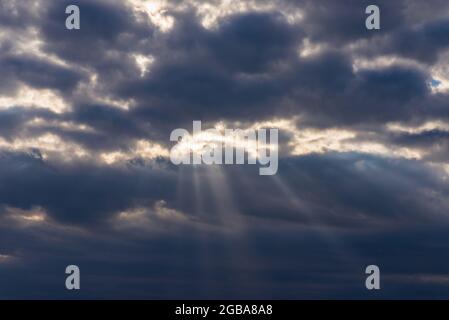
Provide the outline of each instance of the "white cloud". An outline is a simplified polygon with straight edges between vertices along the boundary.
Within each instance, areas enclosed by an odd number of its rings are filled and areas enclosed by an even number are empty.
[[[25,85],[21,85],[16,92],[9,94],[2,94],[0,97],[0,110],[18,106],[22,107],[41,108],[48,109],[56,113],[63,113],[68,111],[72,108],[68,105],[64,99],[54,91],[49,89],[39,89],[33,88]]]

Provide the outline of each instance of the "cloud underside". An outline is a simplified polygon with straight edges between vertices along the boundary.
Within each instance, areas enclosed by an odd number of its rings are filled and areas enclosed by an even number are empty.
[[[365,265],[374,264],[386,267],[384,297],[448,297],[447,234],[449,203],[449,4],[445,1],[377,1],[381,9],[381,31],[366,31],[364,10],[370,1],[224,1],[168,0],[152,1],[124,0],[32,1],[32,5],[20,1],[0,0],[0,245],[0,270],[9,281],[0,279],[0,298],[23,297],[70,297],[60,285],[66,264],[79,264],[84,275],[82,295],[87,298],[295,298],[370,297],[363,289]],[[278,175],[264,178],[258,175],[258,166],[175,166],[170,163],[170,132],[178,127],[191,131],[193,120],[202,120],[204,128],[280,128]],[[73,3],[81,8],[81,31],[65,30],[65,7]]]

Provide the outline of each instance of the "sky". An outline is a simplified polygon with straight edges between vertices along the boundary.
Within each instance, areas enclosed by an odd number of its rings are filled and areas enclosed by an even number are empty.
[[[0,299],[449,299],[449,2],[445,0],[346,0],[342,1],[312,0],[123,0],[0,0]],[[261,176],[256,165],[177,166],[170,163],[170,133],[178,127],[191,131],[194,120],[201,120],[204,128],[279,128],[279,167],[276,175]],[[381,290],[365,289],[365,267],[377,264],[381,273]],[[65,267],[76,264],[81,270],[81,290],[67,291]],[[367,30],[365,8],[372,3],[380,7],[381,30]],[[66,30],[66,6],[76,4],[81,12],[81,30]]]

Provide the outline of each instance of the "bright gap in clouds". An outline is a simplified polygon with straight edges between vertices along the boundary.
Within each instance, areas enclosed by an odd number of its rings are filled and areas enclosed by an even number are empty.
[[[449,51],[445,52],[447,53],[441,55],[439,62],[431,68],[431,74],[433,81],[436,81],[437,85],[431,87],[433,93],[449,93],[449,64],[446,62],[449,61]]]
[[[171,30],[175,22],[174,18],[167,13],[167,2],[162,0],[127,0],[131,7],[137,12],[146,14],[152,23],[156,26],[163,32],[167,32]]]
[[[39,207],[34,207],[29,210],[24,210],[19,208],[7,207],[5,211],[7,216],[23,224],[37,224],[45,222],[47,219],[47,213],[43,208]]]
[[[86,149],[81,145],[73,141],[67,140],[55,133],[48,132],[34,137],[18,136],[11,140],[0,138],[0,147],[7,150],[22,151],[33,149],[39,150],[44,160],[50,161],[54,160],[68,162],[83,160],[91,160],[98,161],[111,165],[122,164],[132,159],[152,160],[159,158],[169,159],[171,146],[178,156],[193,154],[201,155],[204,151],[205,146],[228,146],[235,150],[246,150],[249,155],[257,159],[259,149],[278,149],[280,158],[292,156],[302,156],[310,154],[321,154],[329,152],[355,152],[371,154],[380,156],[410,159],[422,159],[425,154],[425,150],[411,147],[400,147],[389,144],[382,140],[375,132],[367,134],[356,130],[336,128],[319,129],[297,125],[296,119],[272,119],[274,120],[248,124],[219,122],[203,128],[202,133],[194,135],[188,130],[191,134],[174,145],[165,145],[155,141],[140,139],[130,141],[127,150],[121,149],[98,152]],[[260,141],[254,141],[241,137],[227,137],[223,131],[230,128],[240,128],[243,134],[259,129],[278,128],[280,135],[284,137],[278,146],[271,145],[268,137],[266,144],[261,145]],[[35,118],[26,123],[27,128],[38,129],[42,127],[72,131],[87,134],[97,132],[94,128],[76,123]],[[449,130],[449,124],[441,122],[429,122],[416,126],[405,125],[400,123],[390,123],[386,125],[387,132],[415,134],[431,130]],[[218,131],[214,133],[204,131],[211,127]]]
[[[135,54],[134,56],[136,63],[139,68],[140,72],[140,76],[143,77],[149,72],[150,67],[154,62],[154,57]]]
[[[266,12],[279,11],[285,16],[287,21],[292,24],[298,23],[303,20],[304,15],[303,11],[298,8],[290,7],[279,7],[276,2],[264,2],[256,0],[243,1],[235,0],[227,0],[211,3],[200,0],[188,0],[180,2],[173,2],[162,0],[127,0],[130,5],[138,12],[144,12],[149,18],[161,31],[166,32],[170,31],[176,22],[175,18],[170,15],[170,12],[176,12],[185,11],[194,8],[201,20],[201,24],[208,29],[217,28],[220,20],[228,16],[248,12]]]
[[[10,255],[0,254],[0,263],[2,263],[10,261],[12,257]]]
[[[50,89],[37,89],[24,85],[22,85],[17,91],[10,95],[2,94],[0,97],[0,109],[7,109],[13,107],[21,107],[40,108],[47,109],[58,114],[66,112],[70,110],[70,106],[65,102],[63,98]]]

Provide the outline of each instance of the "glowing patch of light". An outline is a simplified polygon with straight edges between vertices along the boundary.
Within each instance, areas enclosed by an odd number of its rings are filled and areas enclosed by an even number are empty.
[[[50,120],[39,118],[35,118],[31,120],[27,122],[27,124],[32,127],[49,127],[75,131],[84,132],[94,133],[96,131],[91,127],[87,125],[75,123],[70,121],[66,121]]]
[[[165,200],[159,200],[151,207],[140,207],[132,208],[128,210],[120,212],[117,216],[118,222],[139,227],[146,227],[152,224],[155,219],[161,221],[166,221],[179,222],[188,220],[186,216],[181,212],[175,209],[169,208]]]
[[[41,215],[31,215],[29,216],[22,216],[21,218],[27,221],[36,222],[41,222],[45,221],[45,216]]]
[[[292,119],[275,119],[270,121],[258,122],[254,123],[251,127],[252,129],[265,128],[277,128],[286,135],[290,137],[288,142],[289,154],[295,156],[299,156],[317,153],[321,154],[329,152],[357,152],[373,154],[385,156],[402,157],[412,159],[421,159],[423,155],[421,151],[403,147],[390,147],[383,144],[381,142],[358,140],[358,133],[355,131],[337,128],[324,129],[306,128],[298,128],[296,124],[297,118]]]
[[[441,56],[441,57],[437,64],[431,68],[431,76],[433,80],[438,82],[438,86],[431,86],[432,93],[445,93],[449,92],[449,52]]]
[[[59,114],[70,110],[70,108],[61,97],[51,90],[49,89],[37,89],[26,86],[22,86],[15,94],[10,96],[3,94],[0,98],[0,109],[6,109],[19,106],[24,107],[41,108],[48,109],[54,112]]]
[[[118,219],[121,220],[130,221],[135,220],[139,220],[145,217],[146,213],[148,209],[143,207],[137,207],[139,208],[128,209],[130,210],[120,212],[118,215]]]
[[[9,262],[12,258],[12,256],[3,254],[0,254],[0,263],[2,263]]]
[[[175,21],[173,17],[167,14],[167,8],[168,6],[167,1],[159,0],[127,0],[128,2],[135,11],[146,14],[153,24],[157,26],[162,32],[166,32],[172,29]]]
[[[166,13],[169,11],[186,11],[194,7],[204,27],[209,29],[218,27],[220,19],[230,15],[248,12],[281,12],[285,17],[287,22],[291,24],[296,24],[303,20],[304,13],[299,9],[292,6],[280,6],[275,2],[265,2],[254,0],[243,1],[235,0],[227,0],[217,1],[212,3],[204,1],[192,0],[187,0],[180,2],[172,2],[164,0],[128,0],[128,2],[136,11],[146,13],[152,22],[163,31],[169,31],[173,26],[175,21],[173,17]]]
[[[294,24],[300,22],[303,18],[303,12],[297,8],[282,8],[275,2],[248,1],[230,0],[225,0],[211,4],[206,2],[196,1],[187,1],[188,5],[195,7],[201,19],[202,24],[204,27],[209,29],[218,27],[221,18],[231,15],[248,12],[271,12],[275,11],[280,12],[284,15],[288,23]]]
[[[158,200],[154,206],[154,210],[156,215],[160,218],[162,219],[175,220],[186,220],[186,216],[184,214],[177,210],[167,207],[167,203],[163,200]]]
[[[411,67],[420,69],[424,70],[424,66],[420,65],[417,61],[392,55],[384,55],[379,57],[371,58],[367,58],[359,57],[354,59],[352,66],[354,72],[357,72],[361,70],[369,70],[389,68],[395,66]]]
[[[130,159],[137,158],[141,158],[147,160],[151,160],[162,157],[167,159],[169,156],[169,150],[158,144],[149,141],[143,140],[138,140],[129,152],[117,151],[102,153],[100,156],[102,161],[109,165],[126,161]]]
[[[277,149],[278,146],[256,140],[248,139],[247,137],[256,130],[262,128],[264,124],[268,124],[268,122],[262,123],[256,123],[249,127],[242,129],[238,129],[238,123],[228,126],[222,122],[219,122],[214,125],[215,132],[204,130],[194,135],[185,136],[182,140],[177,143],[173,150],[174,157],[180,159],[190,155],[191,154],[202,155],[206,146],[213,149],[217,148],[221,148],[225,146],[237,150],[245,150],[251,158],[257,159],[259,155],[259,149],[272,150]],[[226,134],[225,130],[228,129],[232,130],[232,128],[236,128],[235,134]],[[263,128],[278,128],[273,125]]]
[[[64,161],[70,161],[87,157],[88,155],[88,151],[83,149],[82,147],[76,144],[67,142],[63,140],[58,136],[50,133],[47,133],[38,137],[25,139],[19,138],[12,141],[8,141],[0,137],[0,147],[12,151],[23,151],[33,149],[38,149],[40,152],[44,160],[51,159],[56,159]]]
[[[31,224],[35,224],[45,222],[47,218],[47,214],[43,208],[39,207],[33,207],[32,209],[28,210],[24,210],[19,208],[7,207],[6,212],[8,216],[23,223]]]
[[[134,56],[136,63],[139,68],[141,77],[144,77],[149,70],[149,68],[154,61],[154,57],[151,56],[135,55]]]
[[[316,44],[311,42],[310,39],[306,38],[307,39],[304,39],[301,47],[299,50],[299,54],[301,58],[305,58],[316,55],[323,51],[324,49],[324,45],[320,44]]]
[[[390,157],[398,157],[410,159],[420,159],[424,156],[421,151],[410,148],[402,147],[392,147],[385,145],[380,142],[360,140],[357,140],[357,132],[341,129],[326,129],[322,130],[312,129],[304,129],[293,132],[293,137],[290,143],[290,147],[292,147],[292,156],[305,155],[314,153],[321,154],[329,152],[358,152]]]
[[[333,150],[334,151],[343,151],[343,142],[348,139],[356,137],[355,133],[349,131],[337,129],[315,130],[317,129],[300,129],[295,132],[292,140],[290,144],[293,148],[292,155],[303,155],[313,153],[322,153]]]
[[[449,131],[449,123],[442,121],[436,120],[438,121],[428,121],[422,124],[416,126],[404,124],[396,122],[388,123],[386,126],[389,131],[401,133],[417,134],[425,132],[434,130]]]

